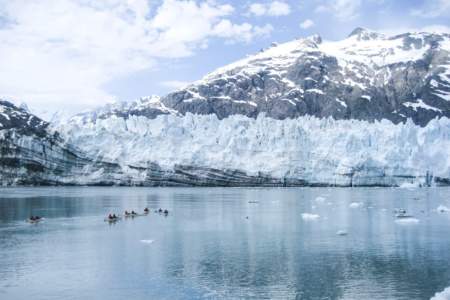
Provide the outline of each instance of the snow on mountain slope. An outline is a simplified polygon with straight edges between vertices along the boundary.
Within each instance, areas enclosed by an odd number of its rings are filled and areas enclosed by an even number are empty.
[[[367,121],[320,119],[308,116],[294,119],[278,120],[261,115],[255,119],[236,114],[220,121],[215,115],[200,116],[189,113],[182,117],[171,115],[159,116],[154,119],[135,116],[124,118],[114,116],[88,123],[72,123],[59,129],[69,142],[79,147],[91,156],[125,165],[144,167],[151,161],[166,169],[172,169],[176,164],[224,170],[239,170],[253,176],[264,174],[276,178],[295,179],[312,185],[399,185],[405,182],[424,184],[431,179],[431,174],[441,183],[450,177],[450,119],[433,120],[425,127],[414,125],[411,121],[397,125],[387,121],[376,122],[370,125]]]
[[[152,118],[162,114],[173,114],[177,116],[178,112],[172,109],[167,107],[160,101],[160,97],[154,95],[147,97],[142,97],[134,101],[126,102],[114,102],[99,108],[99,109],[78,114],[69,119],[73,122],[94,122],[98,119],[105,119],[114,116],[124,117],[133,116],[144,116],[148,118]]]

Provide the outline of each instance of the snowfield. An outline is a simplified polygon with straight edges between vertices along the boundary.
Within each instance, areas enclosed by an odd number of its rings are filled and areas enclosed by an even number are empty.
[[[352,185],[399,185],[407,183],[425,184],[431,175],[435,177],[450,178],[450,120],[446,118],[432,120],[426,127],[415,126],[411,121],[397,125],[385,120],[373,123],[364,121],[348,120],[319,119],[307,116],[294,119],[277,120],[260,115],[256,120],[240,115],[234,115],[222,120],[213,115],[194,115],[189,113],[184,116],[161,115],[154,119],[144,117],[132,116],[127,119],[115,116],[109,118],[86,122],[76,119],[55,129],[61,132],[68,142],[95,157],[118,163],[124,167],[128,165],[145,167],[150,162],[155,162],[164,168],[171,169],[175,164],[212,168],[223,170],[231,169],[240,170],[256,176],[261,172],[277,178],[292,178],[301,179],[313,184]]]

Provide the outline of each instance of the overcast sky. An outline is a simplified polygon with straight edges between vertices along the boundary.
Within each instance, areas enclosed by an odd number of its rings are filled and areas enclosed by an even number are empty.
[[[94,107],[115,100],[129,100],[152,94],[162,95],[202,76],[218,67],[234,61],[268,46],[272,41],[283,42],[317,33],[325,39],[334,40],[344,38],[356,27],[360,26],[388,33],[422,29],[450,31],[450,0],[289,0],[281,1],[191,0],[0,0],[0,97],[26,102],[32,108],[38,110],[67,110],[74,112]]]

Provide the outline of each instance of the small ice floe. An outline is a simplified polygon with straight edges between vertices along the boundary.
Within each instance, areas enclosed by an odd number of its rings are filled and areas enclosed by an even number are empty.
[[[340,236],[344,236],[348,235],[348,232],[344,230],[339,230],[335,233]]]
[[[317,214],[303,213],[301,215],[303,220],[308,221],[312,221],[317,220],[321,217]]]
[[[450,212],[450,208],[447,207],[443,205],[439,205],[437,209],[437,211],[441,213]]]
[[[408,189],[414,189],[419,187],[419,185],[420,184],[416,183],[405,182],[403,183],[399,186],[399,188]]]
[[[419,223],[419,219],[415,218],[411,216],[407,216],[409,217],[396,218],[395,222],[398,224],[405,225],[415,224]]]
[[[450,287],[448,287],[441,292],[436,293],[430,300],[449,300],[450,298]]]
[[[353,202],[348,206],[351,208],[360,208],[362,205],[362,203],[360,202]]]
[[[147,244],[151,244],[155,241],[151,240],[140,240],[141,243]]]
[[[317,197],[316,196],[315,201],[318,203],[324,203],[326,199],[327,198],[325,198],[321,196]]]

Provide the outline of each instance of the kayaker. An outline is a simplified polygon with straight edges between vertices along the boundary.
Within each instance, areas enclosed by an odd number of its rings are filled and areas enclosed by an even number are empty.
[[[165,211],[164,209],[164,214],[167,216],[169,212],[168,212],[167,208]]]
[[[149,213],[149,208],[146,207],[144,210],[144,213]]]

